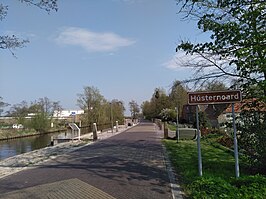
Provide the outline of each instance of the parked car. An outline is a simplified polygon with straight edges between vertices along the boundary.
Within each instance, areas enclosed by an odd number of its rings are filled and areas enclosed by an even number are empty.
[[[12,127],[14,129],[23,129],[25,127],[21,124],[13,124]]]

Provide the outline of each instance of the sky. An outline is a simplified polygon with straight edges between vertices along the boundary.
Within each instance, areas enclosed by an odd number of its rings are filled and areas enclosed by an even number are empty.
[[[26,47],[15,50],[15,58],[9,50],[1,50],[0,57],[0,95],[4,101],[12,105],[25,101],[30,102],[46,97],[53,101],[60,101],[60,105],[65,109],[80,109],[77,105],[77,94],[82,93],[85,86],[92,86],[98,88],[101,94],[108,100],[117,99],[123,101],[127,110],[125,114],[129,114],[128,107],[129,101],[134,100],[140,105],[145,101],[150,99],[156,88],[162,88],[168,91],[175,80],[184,80],[191,76],[193,70],[180,67],[175,61],[177,54],[175,50],[178,43],[182,40],[188,40],[195,42],[207,39],[197,28],[196,22],[183,20],[181,15],[178,15],[178,7],[175,0],[58,0],[58,12],[52,11],[50,14],[34,6],[30,6],[19,1],[1,0],[4,5],[8,5],[8,14],[0,23],[0,35],[15,35],[21,38],[30,40]]]

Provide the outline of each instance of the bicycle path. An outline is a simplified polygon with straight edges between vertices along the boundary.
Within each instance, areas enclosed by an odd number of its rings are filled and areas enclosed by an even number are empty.
[[[70,198],[115,199],[170,199],[172,196],[168,174],[166,168],[160,134],[155,128],[154,123],[140,123],[139,125],[117,135],[104,140],[101,140],[72,152],[58,157],[55,159],[44,163],[33,169],[24,170],[15,174],[6,177],[0,180],[0,198],[20,199],[27,198],[53,198],[57,199]]]

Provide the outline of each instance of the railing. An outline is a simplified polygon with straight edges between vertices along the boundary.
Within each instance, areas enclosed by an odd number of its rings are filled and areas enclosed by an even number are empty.
[[[69,123],[69,127],[72,129],[72,133],[73,133],[77,131],[78,133],[78,140],[80,140],[80,136],[81,132],[79,127],[74,123]]]
[[[100,131],[104,132],[105,131],[111,130],[111,123],[104,123],[106,124],[102,124],[98,125],[97,123],[97,130]],[[91,133],[93,130],[93,125],[88,125],[80,127],[81,131],[81,135],[88,134],[86,133]]]

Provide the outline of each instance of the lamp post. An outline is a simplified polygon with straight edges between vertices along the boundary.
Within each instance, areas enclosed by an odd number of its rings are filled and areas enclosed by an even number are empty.
[[[178,105],[176,108],[176,115],[177,113],[176,120],[177,120],[176,125],[176,139],[178,143],[179,141],[179,133],[178,122],[179,124],[178,119],[179,119],[178,114]]]
[[[88,106],[88,118],[89,126],[91,126],[91,130],[93,131],[93,119],[94,121],[93,114],[93,107],[92,106]]]
[[[113,113],[112,106],[112,102],[110,102],[110,107],[111,121],[111,128],[113,134]]]

